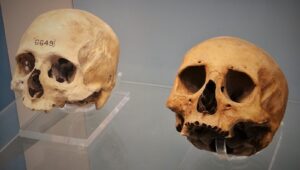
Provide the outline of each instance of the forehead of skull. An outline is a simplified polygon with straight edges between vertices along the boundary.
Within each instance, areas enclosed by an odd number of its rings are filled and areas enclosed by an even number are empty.
[[[70,49],[74,50],[74,48],[79,47],[86,43],[90,39],[94,38],[99,30],[106,26],[103,22],[95,16],[87,12],[79,10],[73,9],[61,9],[47,12],[37,17],[31,24],[28,28],[23,35],[20,43],[20,47],[27,48],[33,44],[35,40],[49,41],[53,41],[63,49]],[[36,46],[35,49],[38,50],[39,46]]]
[[[252,75],[254,79],[256,79],[257,71],[262,67],[266,68],[270,68],[275,64],[266,52],[252,44],[244,40],[238,38],[232,37],[217,37],[205,41],[195,46],[187,52],[184,58],[183,64],[181,65],[181,69],[185,68],[192,65],[201,65],[203,64],[207,66],[209,70],[214,71],[218,71],[222,72],[228,69],[232,69],[245,72]]]

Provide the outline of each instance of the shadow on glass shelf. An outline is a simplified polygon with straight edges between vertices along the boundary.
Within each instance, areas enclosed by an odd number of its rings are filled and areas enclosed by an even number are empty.
[[[280,127],[277,132],[269,146],[254,155],[248,157],[246,156],[238,156],[230,155],[226,153],[226,145],[224,141],[216,142],[216,149],[218,153],[214,153],[200,150],[192,146],[188,149],[182,161],[179,166],[179,169],[198,169],[205,166],[205,169],[268,169],[268,170],[272,169],[274,163],[280,147],[283,133],[284,123],[282,122]]]

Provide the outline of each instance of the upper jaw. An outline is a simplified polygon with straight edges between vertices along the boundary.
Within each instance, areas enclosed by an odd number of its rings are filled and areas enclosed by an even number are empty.
[[[227,153],[231,154],[242,155],[246,155],[248,156],[253,154],[257,151],[256,147],[262,149],[262,146],[260,146],[260,142],[264,136],[266,134],[270,131],[270,127],[265,124],[260,124],[253,122],[239,122],[234,125],[231,130],[233,135],[229,135],[230,131],[225,131],[218,127],[209,125],[197,121],[193,122],[189,122],[185,123],[187,131],[187,135],[188,140],[192,142],[195,146],[201,149],[209,150],[215,152],[216,150],[216,140],[220,139],[224,140],[226,145]]]
[[[215,151],[215,140],[219,138],[223,139],[229,136],[229,131],[224,131],[220,128],[216,126],[214,126],[208,125],[204,123],[200,123],[197,121],[193,122],[189,122],[185,123],[185,125],[187,129],[187,137],[193,144],[196,143],[197,147],[201,148],[199,149],[204,149],[212,151]]]

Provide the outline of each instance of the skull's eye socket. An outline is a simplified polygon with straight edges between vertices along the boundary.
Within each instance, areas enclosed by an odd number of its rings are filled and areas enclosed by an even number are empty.
[[[24,76],[31,72],[35,66],[35,58],[33,54],[31,53],[21,53],[23,54],[19,54],[16,58],[19,75],[20,74]]]
[[[69,83],[74,79],[75,75],[76,69],[75,65],[71,63],[71,62],[66,59],[62,58],[57,58],[53,60],[53,63],[50,69],[49,71],[48,69],[48,76],[51,78],[55,78],[56,81],[60,83],[66,82]]]
[[[204,84],[205,83],[206,75],[205,66],[190,66],[186,68],[179,74],[179,84],[177,88],[177,91],[185,93],[192,94],[196,93]]]
[[[248,96],[250,95],[253,90],[255,86],[255,85],[251,78],[245,73],[233,70],[229,70],[227,73],[225,80],[226,84],[225,86],[227,95],[232,101],[240,103],[241,102]]]

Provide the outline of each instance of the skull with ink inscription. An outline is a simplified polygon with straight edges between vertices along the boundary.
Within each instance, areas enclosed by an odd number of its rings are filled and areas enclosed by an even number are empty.
[[[109,25],[97,17],[85,11],[74,9],[60,9],[47,12],[37,17],[28,28],[22,36],[16,56],[16,66],[11,85],[12,89],[21,92],[24,105],[29,108],[35,110],[42,110],[46,111],[50,110],[54,107],[62,107],[67,103],[78,105],[83,105],[89,103],[95,103],[97,109],[101,108],[108,99],[115,84],[117,67],[119,54],[119,45],[118,38]]]
[[[176,129],[184,136],[195,146],[200,149],[216,152],[216,140],[225,140],[227,154],[246,156],[252,155],[264,148],[271,142],[274,135],[277,130],[284,115],[287,102],[288,92],[288,86],[284,75],[273,59],[263,50],[248,42],[234,37],[217,37],[205,41],[197,45],[188,51],[183,60],[170,95],[167,101],[167,107],[176,113]]]

